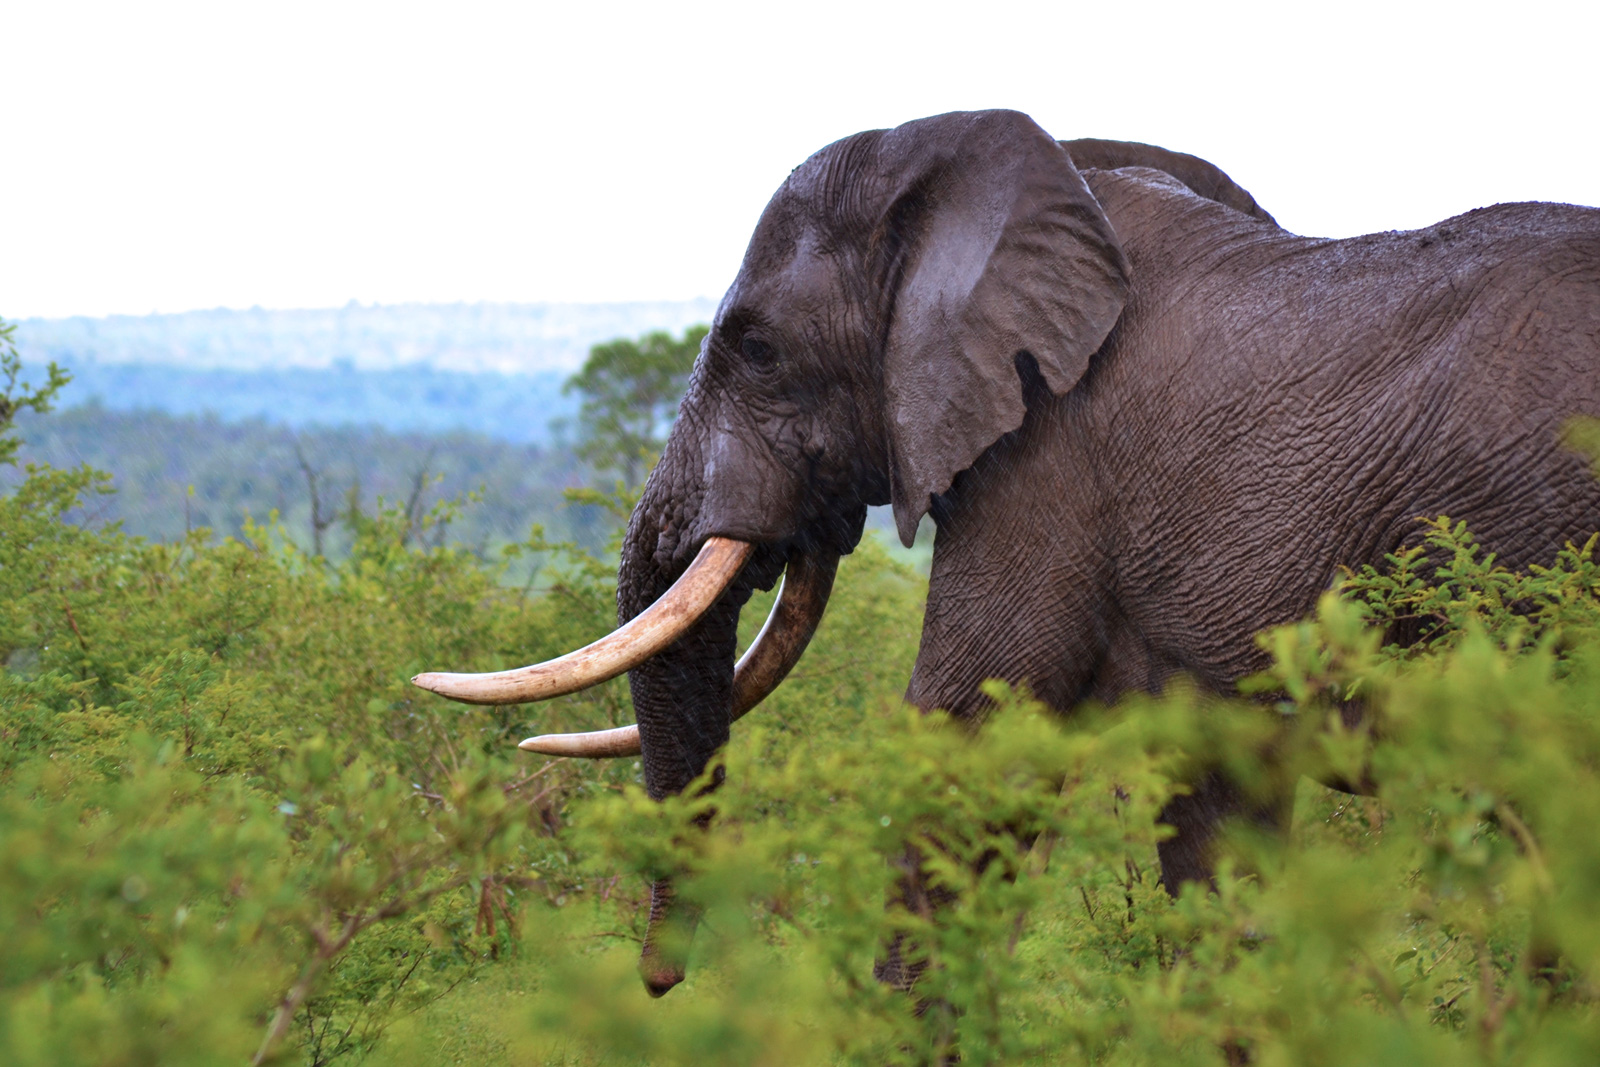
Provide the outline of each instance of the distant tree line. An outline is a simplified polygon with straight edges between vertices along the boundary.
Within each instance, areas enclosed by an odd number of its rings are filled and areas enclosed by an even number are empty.
[[[299,428],[322,426],[376,426],[397,433],[447,433],[465,431],[515,443],[544,443],[552,441],[552,420],[575,414],[578,403],[561,389],[566,375],[559,371],[512,374],[442,370],[421,364],[394,369],[359,369],[348,362],[325,368],[297,367],[245,369],[77,361],[70,364],[72,379],[61,392],[58,403],[65,408],[94,403],[109,411],[215,416],[224,421],[259,420]]]
[[[16,420],[21,462],[64,468],[86,465],[109,474],[114,492],[88,495],[76,518],[92,523],[120,522],[128,534],[169,542],[200,526],[233,537],[276,512],[286,534],[309,553],[340,559],[354,536],[352,519],[384,501],[418,520],[439,502],[474,495],[475,505],[427,536],[467,546],[482,555],[523,539],[535,523],[549,536],[598,552],[613,535],[662,450],[707,328],[702,324],[675,336],[662,331],[596,344],[580,371],[564,380],[429,371],[287,370],[279,372],[185,371],[169,367],[93,367],[84,378],[34,366],[26,373],[55,386],[68,405],[48,414],[23,409]],[[0,492],[20,483],[23,471],[0,467]],[[890,530],[886,509],[875,509],[868,526]],[[561,410],[572,415],[550,419],[549,435],[523,436]],[[926,544],[911,557],[926,570]]]
[[[550,536],[598,547],[609,535],[610,521],[595,508],[566,505],[562,491],[582,485],[591,477],[570,448],[511,443],[476,434],[401,434],[370,426],[297,430],[256,419],[228,422],[213,416],[177,416],[154,412],[119,412],[90,404],[42,416],[25,414],[17,421],[23,440],[20,461],[67,469],[86,464],[111,475],[114,493],[89,497],[78,518],[91,523],[121,522],[128,533],[162,541],[177,540],[192,528],[208,527],[220,535],[240,536],[248,519],[261,523],[277,512],[286,532],[307,552],[338,557],[349,545],[349,516],[372,509],[380,497],[417,519],[440,500],[473,495],[478,499],[447,529],[432,533],[486,554],[501,544],[523,540],[534,522],[545,526]],[[0,470],[0,487],[20,482],[21,470]]]
[[[326,367],[343,362],[363,371],[394,370],[420,365],[456,372],[538,373],[570,371],[596,342],[704,320],[713,309],[712,301],[704,300],[579,304],[487,303],[364,305],[353,302],[337,309],[210,309],[168,314],[23,320],[15,342],[25,363],[54,360],[79,372],[92,363],[245,370]]]
[[[91,367],[91,379],[153,384],[152,370],[174,379],[168,399],[198,409],[220,396],[249,396],[252,381],[262,392],[252,400],[278,417],[229,417],[227,412],[173,414],[149,408],[128,410],[95,399],[52,413],[21,413],[21,460],[65,469],[85,465],[110,473],[115,492],[88,496],[79,518],[92,523],[120,522],[128,533],[160,541],[178,540],[199,526],[233,537],[276,513],[286,533],[312,555],[338,557],[348,550],[357,518],[384,501],[420,527],[422,517],[438,501],[472,496],[474,503],[446,527],[432,527],[428,536],[465,545],[481,553],[524,539],[533,523],[544,526],[548,536],[598,549],[615,526],[602,510],[570,495],[599,477],[619,474],[628,487],[638,487],[659,455],[706,328],[700,325],[675,338],[664,331],[595,345],[583,369],[560,386],[490,374],[447,374],[412,368],[404,371],[180,371],[174,368]],[[307,408],[290,403],[271,408],[274,387],[329,411],[374,412],[399,392],[426,415],[469,423],[468,411],[488,411],[482,423],[513,413],[528,427],[564,406],[577,415],[559,426],[576,437],[571,445],[507,440],[513,433],[395,431],[370,418],[345,424],[298,426],[287,415]],[[69,392],[82,388],[59,371],[49,380]],[[21,470],[0,470],[0,486],[18,483]],[[399,410],[399,420],[419,421],[415,411]],[[13,354],[12,374],[22,369]]]

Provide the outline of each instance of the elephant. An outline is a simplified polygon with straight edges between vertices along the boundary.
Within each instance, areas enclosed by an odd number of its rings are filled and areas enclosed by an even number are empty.
[[[532,739],[523,746],[563,755],[641,754],[646,790],[657,799],[681,792],[704,772],[735,720],[781,681],[821,616],[836,561],[860,539],[868,506],[887,504],[908,547],[925,514],[937,526],[920,648],[905,696],[915,706],[981,718],[986,678],[1018,683],[1065,716],[1084,700],[1158,689],[1181,674],[1220,692],[1266,664],[1256,633],[1306,615],[1342,567],[1382,562],[1426,516],[1452,515],[1512,567],[1547,560],[1561,542],[1600,529],[1600,485],[1560,438],[1570,416],[1600,413],[1600,209],[1545,203],[1500,204],[1420,229],[1333,240],[1290,234],[1216,166],[1154,146],[1101,140],[1057,141],[1023,113],[999,110],[939,115],[839,139],[795,168],[764,210],[696,364],[669,441],[631,517],[620,557],[617,634],[555,662],[489,675],[419,674],[417,684],[460,700],[506,704],[570,691],[629,670],[638,730]],[[1159,845],[1167,889],[1208,877],[1218,820],[1248,812],[1240,791],[1210,774],[1161,813],[1177,833]],[[641,971],[656,996],[683,978],[683,963],[656,950],[654,933],[674,913],[670,883],[656,884]],[[762,639],[735,665],[735,623],[752,590],[771,588],[788,571]]]

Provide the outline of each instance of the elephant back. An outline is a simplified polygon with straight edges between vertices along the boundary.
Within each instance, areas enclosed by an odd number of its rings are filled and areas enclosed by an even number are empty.
[[[1060,142],[1079,169],[1116,169],[1126,167],[1146,167],[1162,171],[1181,182],[1194,193],[1276,226],[1276,220],[1243,188],[1218,167],[1201,158],[1143,143],[1090,138]]]

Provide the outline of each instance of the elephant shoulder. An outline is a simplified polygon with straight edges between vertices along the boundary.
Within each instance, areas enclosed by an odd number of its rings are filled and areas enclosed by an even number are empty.
[[[1116,170],[1127,168],[1149,168],[1168,175],[1198,196],[1217,202],[1258,220],[1275,224],[1275,219],[1259,205],[1253,196],[1215,165],[1199,157],[1149,144],[1093,138],[1060,142],[1079,169]]]

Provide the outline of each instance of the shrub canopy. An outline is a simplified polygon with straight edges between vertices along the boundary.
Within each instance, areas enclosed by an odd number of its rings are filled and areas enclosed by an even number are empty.
[[[529,760],[512,746],[529,729],[595,728],[632,720],[621,681],[535,708],[474,709],[441,702],[406,684],[420,669],[497,669],[557,654],[606,632],[613,619],[610,567],[535,532],[500,564],[410,535],[415,518],[390,507],[352,519],[350,555],[334,565],[302,554],[269,521],[223,540],[201,530],[165,545],[65,518],[107,484],[92,470],[35,469],[0,509],[0,1060],[11,1064],[301,1063],[826,1064],[916,1062],[945,1049],[968,1063],[1555,1064],[1592,1062],[1600,1041],[1595,988],[1600,946],[1600,570],[1594,544],[1551,547],[1551,567],[1510,574],[1443,518],[1382,568],[1355,573],[1306,620],[1262,636],[1274,665],[1233,698],[1182,685],[1058,720],[1021,692],[991,688],[996,711],[977,734],[900,704],[917,642],[924,583],[869,540],[846,562],[819,636],[789,682],[734,732],[726,785],[712,797],[648,803],[635,764]],[[1203,766],[1217,763],[1263,790],[1298,784],[1298,815],[1287,843],[1231,833],[1213,894],[1191,886],[1174,902],[1154,883],[1155,812]],[[704,913],[687,983],[660,1002],[648,1000],[634,971],[649,876],[670,869]],[[883,909],[895,862],[915,848],[954,901],[934,916]],[[871,958],[898,935],[930,966],[917,989],[930,1011],[870,980]],[[506,561],[533,557],[546,565],[532,586],[507,583]],[[1374,796],[1354,798],[1312,784],[1313,777],[1369,781]],[[3,412],[49,397],[13,385]],[[745,613],[748,640],[771,595]],[[1343,725],[1352,700],[1367,713],[1363,726]]]

